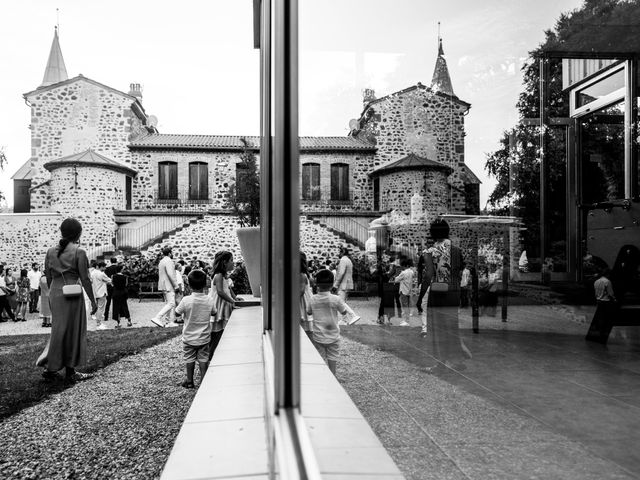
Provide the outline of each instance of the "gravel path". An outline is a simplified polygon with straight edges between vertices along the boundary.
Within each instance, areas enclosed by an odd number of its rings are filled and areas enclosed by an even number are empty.
[[[158,478],[196,392],[178,386],[184,375],[180,349],[180,336],[153,347],[137,355],[125,358],[97,372],[95,377],[63,391],[34,406],[24,410],[0,423],[0,479],[145,479]]]

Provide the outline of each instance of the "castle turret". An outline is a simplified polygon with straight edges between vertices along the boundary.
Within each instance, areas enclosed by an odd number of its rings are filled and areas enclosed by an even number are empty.
[[[49,56],[42,83],[39,87],[44,87],[64,81],[68,79],[66,68],[59,43],[57,27],[55,27],[53,40]]]
[[[444,55],[442,43],[442,39],[440,37],[439,44],[438,55],[432,79],[431,88],[434,91],[441,92],[455,97],[446,61]]]

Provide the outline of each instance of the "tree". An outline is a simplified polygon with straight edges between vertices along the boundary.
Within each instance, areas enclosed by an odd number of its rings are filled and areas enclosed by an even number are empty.
[[[6,155],[4,151],[4,147],[0,146],[0,170],[3,170],[7,163]],[[4,201],[5,197],[2,191],[0,191],[0,201]]]
[[[640,3],[621,0],[586,0],[580,9],[560,15],[554,29],[545,32],[545,41],[529,53],[529,58],[523,66],[523,88],[516,106],[521,119],[539,117],[539,60],[544,50],[549,48],[575,50],[587,47],[596,51],[614,51],[623,48],[627,51],[640,51]],[[518,124],[504,134],[500,141],[500,148],[487,156],[485,170],[498,181],[488,200],[488,209],[497,214],[508,214],[511,210],[521,217],[527,228],[523,233],[524,248],[535,257],[539,249],[539,175],[540,171],[539,128]],[[566,132],[563,127],[550,127],[548,131],[548,143],[545,156],[549,166],[548,199],[549,211],[547,217],[552,222],[563,222],[565,199]],[[549,60],[548,106],[550,117],[569,117],[569,95],[562,90],[561,60]],[[554,235],[563,232],[564,224],[548,225],[552,236],[550,256],[554,255]],[[517,148],[512,152],[509,148],[509,135],[515,136]],[[557,244],[559,251],[564,245]]]
[[[241,160],[236,166],[236,182],[230,185],[228,193],[228,203],[238,218],[241,227],[250,226],[258,226],[260,221],[260,180],[255,153],[250,149],[248,141],[244,138],[239,139],[243,144],[243,152],[241,155]]]

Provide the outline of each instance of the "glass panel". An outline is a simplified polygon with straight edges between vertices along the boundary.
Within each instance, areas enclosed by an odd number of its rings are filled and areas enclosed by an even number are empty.
[[[624,165],[624,101],[607,108],[591,113],[580,119],[579,125],[581,138],[581,155],[580,159],[582,172],[581,199],[582,204],[588,204],[625,198],[624,185],[625,172]]]
[[[548,245],[546,254],[548,259],[547,264],[556,273],[567,271],[567,183],[567,130],[563,127],[550,129],[548,155],[549,168],[548,195],[548,220],[549,230]]]
[[[595,84],[578,91],[576,94],[576,103],[577,107],[582,107],[605,96],[624,88],[625,84],[625,71],[622,69],[599,81]]]

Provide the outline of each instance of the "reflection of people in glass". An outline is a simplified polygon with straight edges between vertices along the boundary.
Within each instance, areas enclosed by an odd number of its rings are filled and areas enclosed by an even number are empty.
[[[434,245],[425,251],[423,281],[430,285],[430,291],[428,296],[427,307],[428,336],[431,340],[434,355],[439,362],[436,366],[428,370],[431,372],[445,367],[462,368],[461,360],[471,355],[461,341],[458,328],[458,308],[460,304],[460,289],[461,273],[464,266],[464,262],[460,248],[453,245],[449,239],[449,225],[443,219],[436,219],[430,226],[430,234],[434,241]]]
[[[624,245],[619,251],[614,264],[611,275],[611,279],[616,298],[623,304],[628,303],[631,299],[625,297],[636,296],[640,296],[640,249],[634,245]]]

